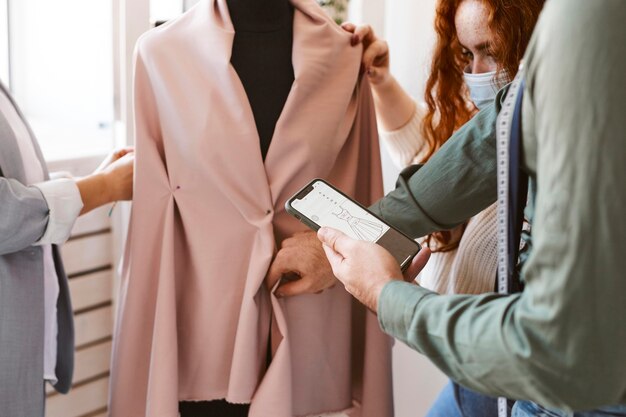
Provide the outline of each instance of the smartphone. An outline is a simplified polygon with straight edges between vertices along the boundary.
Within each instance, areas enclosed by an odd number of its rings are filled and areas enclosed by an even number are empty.
[[[330,227],[339,230],[354,239],[377,243],[389,251],[395,258],[404,272],[421,248],[418,243],[393,227],[389,225],[358,203],[347,196],[332,185],[321,179],[315,179],[303,188],[285,203],[286,211],[316,232],[322,227]]]

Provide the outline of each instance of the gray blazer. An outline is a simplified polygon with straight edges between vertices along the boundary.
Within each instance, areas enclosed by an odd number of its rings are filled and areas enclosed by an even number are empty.
[[[44,355],[44,282],[43,249],[32,245],[40,239],[47,226],[49,209],[41,193],[37,188],[24,186],[25,180],[24,168],[16,138],[4,115],[0,112],[0,416],[5,417],[40,417],[44,415],[43,359]],[[67,277],[63,268],[58,248],[53,245],[53,253],[60,286],[60,294],[57,305],[58,325],[58,349],[56,371],[58,382],[55,389],[66,394],[70,388],[73,370],[74,334],[72,310],[70,301]],[[39,147],[32,132],[29,128],[35,148],[45,170],[45,164]],[[4,86],[0,85],[0,94],[6,94],[17,108]],[[19,114],[26,125],[26,121],[18,108]]]

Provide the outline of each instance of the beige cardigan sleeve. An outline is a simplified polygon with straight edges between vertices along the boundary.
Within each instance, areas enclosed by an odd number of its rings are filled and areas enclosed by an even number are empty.
[[[421,159],[426,150],[426,143],[422,134],[422,121],[426,112],[425,104],[416,103],[414,114],[408,123],[396,130],[392,131],[380,131],[380,137],[393,161],[396,166],[403,169],[409,165],[420,162]]]

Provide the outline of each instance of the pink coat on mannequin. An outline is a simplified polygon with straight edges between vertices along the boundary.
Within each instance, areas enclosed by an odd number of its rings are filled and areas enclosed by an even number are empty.
[[[306,228],[283,211],[284,202],[313,177],[323,177],[367,205],[382,196],[379,145],[369,86],[359,75],[361,49],[350,47],[349,35],[336,26],[312,0],[291,0],[295,8],[293,54],[295,81],[279,121],[265,162],[262,158],[253,116],[244,90],[230,62],[234,33],[225,0],[204,0],[180,18],[143,36],[137,45],[135,75],[136,161],[135,197],[127,246],[112,362],[110,412],[111,417],[177,417],[179,401],[225,399],[233,403],[251,403],[250,417],[293,417],[345,410],[352,416],[392,417],[390,339],[381,332],[375,316],[353,301],[340,285],[320,294],[278,299],[265,288],[264,280],[278,245],[285,238]],[[271,332],[272,360],[268,369],[266,355]]]

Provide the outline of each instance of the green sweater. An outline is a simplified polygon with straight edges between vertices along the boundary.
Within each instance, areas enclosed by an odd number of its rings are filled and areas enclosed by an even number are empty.
[[[524,168],[530,177],[529,204],[526,213],[532,224],[532,245],[521,270],[526,286],[524,293],[506,296],[491,294],[477,296],[438,295],[411,283],[393,282],[385,286],[379,301],[379,320],[383,330],[427,356],[451,378],[472,389],[489,395],[528,400],[572,411],[626,402],[626,179],[626,0],[550,0],[545,6],[525,58],[526,88],[523,106]],[[402,174],[396,190],[372,207],[384,219],[414,237],[458,225],[496,200],[496,157],[495,124],[501,96],[492,107],[482,111],[457,133],[423,168]]]

